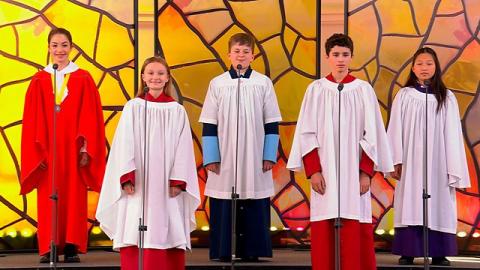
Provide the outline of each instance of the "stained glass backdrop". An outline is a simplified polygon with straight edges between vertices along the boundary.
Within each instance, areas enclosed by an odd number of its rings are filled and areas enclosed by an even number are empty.
[[[271,201],[272,227],[289,230],[292,242],[309,243],[309,185],[303,174],[294,174],[284,169],[288,157],[300,105],[307,85],[320,75],[318,71],[319,62],[318,53],[324,53],[316,30],[321,21],[318,7],[322,1],[307,0],[207,1],[174,0],[170,1],[159,1],[157,14],[159,54],[163,55],[171,65],[179,99],[187,108],[194,133],[199,179],[202,192],[205,185],[205,171],[201,167],[201,126],[198,119],[209,81],[228,68],[227,41],[232,34],[246,31],[255,37],[257,46],[253,68],[268,75],[273,81],[284,121],[280,126],[281,140],[277,165],[274,169],[275,190],[276,194]],[[480,14],[479,1],[401,0],[353,1],[345,1],[348,8],[348,31],[355,43],[355,53],[352,69],[354,75],[370,82],[374,87],[380,103],[384,119],[387,124],[392,99],[405,80],[413,53],[422,46],[431,46],[438,52],[448,87],[454,91],[459,101],[465,134],[472,188],[458,191],[459,211],[459,235],[467,238],[461,249],[467,250],[474,237],[479,235],[480,201],[478,189],[478,157],[480,153],[477,100],[479,84],[480,59],[478,22]],[[395,181],[377,175],[372,183],[373,200],[373,217],[377,234],[377,247],[385,247],[382,242],[390,242],[393,225],[393,213],[392,204]],[[197,213],[197,219],[201,226],[208,226],[208,200],[203,197],[201,206]]]
[[[306,86],[313,80],[325,74],[320,74],[320,58],[324,54],[317,27],[321,24],[320,0],[261,0],[253,1],[231,0],[158,0],[155,19],[158,29],[156,39],[158,53],[164,56],[172,67],[173,77],[179,100],[187,109],[193,129],[199,183],[203,192],[205,184],[205,172],[201,166],[201,129],[198,120],[209,80],[228,68],[227,41],[232,34],[243,31],[254,35],[256,42],[254,68],[268,75],[273,80],[284,120],[280,127],[281,140],[277,165],[274,169],[275,195],[271,201],[272,230],[288,232],[285,243],[301,244],[309,242],[309,184],[303,173],[293,174],[285,169],[300,105]],[[108,148],[124,103],[134,96],[133,47],[133,1],[95,0],[27,0],[23,1],[0,0],[0,249],[12,249],[16,247],[31,247],[35,244],[31,237],[36,231],[36,193],[19,197],[20,148],[21,124],[25,91],[33,74],[48,63],[47,34],[53,26],[68,28],[73,33],[74,47],[70,58],[92,74],[99,88],[103,104]],[[348,32],[355,41],[355,56],[352,66],[354,75],[371,82],[376,90],[386,124],[392,99],[403,83],[411,63],[411,56],[417,48],[427,45],[433,47],[439,54],[447,86],[454,91],[459,101],[472,183],[472,188],[457,191],[459,218],[458,235],[464,239],[461,250],[478,250],[480,211],[479,181],[480,131],[479,123],[480,113],[479,90],[480,58],[479,35],[480,2],[473,0],[349,0]],[[392,199],[395,181],[377,176],[372,183],[373,205],[378,247],[390,239],[389,234],[393,225]],[[207,200],[202,197],[202,204],[197,213],[198,228],[207,229],[209,221]],[[89,217],[93,219],[97,195],[90,193]],[[144,55],[152,45],[142,45]]]
[[[36,244],[32,237],[36,230],[36,191],[24,196],[19,196],[21,122],[25,94],[30,80],[37,70],[48,64],[49,58],[47,47],[47,36],[52,27],[63,27],[69,30],[73,37],[73,49],[69,58],[82,68],[88,70],[97,84],[102,99],[107,138],[110,143],[118,118],[118,113],[122,108],[124,103],[133,96],[134,71],[133,66],[133,1],[98,0],[71,1],[63,0],[54,1],[36,0],[24,0],[20,1],[0,0],[0,7],[0,184],[0,249],[31,248]],[[88,210],[91,226],[94,216],[98,194],[90,193]]]

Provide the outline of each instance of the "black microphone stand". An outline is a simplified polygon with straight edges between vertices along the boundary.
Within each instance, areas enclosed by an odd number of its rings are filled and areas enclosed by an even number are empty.
[[[341,158],[340,159],[341,154],[340,150],[341,140],[341,99],[341,92],[344,87],[344,83],[339,83],[338,88],[337,86],[338,94],[338,141],[337,165],[337,216],[334,223],[335,231],[335,270],[341,270],[341,256],[340,251],[341,253],[340,244],[341,246],[340,237],[340,232],[342,225],[341,218],[340,205],[341,207],[340,196],[341,193],[340,188],[341,184],[340,177],[340,172],[341,172],[340,168]]]
[[[424,168],[423,191],[422,195],[423,203],[423,242],[424,264],[424,269],[429,269],[429,247],[428,224],[428,200],[431,196],[428,192],[428,147],[428,108],[427,110],[428,102],[428,95],[430,84],[430,80],[424,80],[425,92],[425,127],[424,150]]]
[[[232,187],[231,200],[232,198],[232,207],[231,226],[232,230],[231,239],[231,270],[235,270],[236,250],[236,227],[237,213],[236,209],[237,199],[239,198],[239,194],[237,192],[238,168],[238,140],[239,118],[239,114],[240,110],[239,109],[240,104],[239,100],[240,98],[239,91],[240,93],[241,73],[242,68],[241,64],[237,64],[237,77],[238,75],[237,82],[237,99],[236,130],[236,138],[235,167],[235,171],[234,184]]]
[[[51,212],[52,210],[51,217],[52,226],[51,230],[50,253],[50,269],[57,269],[57,245],[58,209],[58,196],[56,186],[55,167],[56,169],[56,130],[57,114],[60,110],[60,105],[56,103],[57,87],[57,74],[58,64],[54,63],[52,67],[54,71],[53,88],[53,99],[52,140],[52,164],[51,162],[52,170],[52,176],[51,183],[52,185],[50,199],[52,201]]]
[[[144,148],[143,169],[142,198],[141,208],[142,214],[139,220],[139,225],[138,229],[139,233],[139,253],[138,260],[139,270],[143,270],[144,240],[144,235],[147,230],[147,226],[145,224],[145,193],[146,191],[148,178],[147,177],[148,170],[147,159],[147,130],[148,132],[147,125],[147,96],[149,89],[146,85],[144,88],[144,133]]]

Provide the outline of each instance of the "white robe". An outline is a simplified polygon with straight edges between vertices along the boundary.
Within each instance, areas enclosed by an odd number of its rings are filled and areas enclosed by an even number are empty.
[[[326,182],[326,191],[323,196],[311,189],[311,221],[317,221],[330,219],[338,217],[337,172],[337,158],[339,138],[338,129],[338,107],[341,106],[341,126],[340,197],[340,217],[350,219],[358,220],[363,223],[372,223],[371,196],[370,191],[360,196],[359,177],[359,165],[362,149],[374,163],[374,170],[385,172],[393,171],[393,166],[381,114],[374,90],[367,82],[358,79],[346,84],[341,92],[341,101],[339,105],[339,97],[338,84],[323,78],[311,83],[306,91],[297,123],[292,147],[287,165],[288,169],[298,171],[303,168],[302,158],[314,149],[318,149],[322,170],[322,174]]]
[[[263,151],[265,135],[264,124],[281,121],[281,116],[272,82],[268,77],[253,70],[249,79],[241,78],[240,91],[240,108],[238,130],[238,170],[237,191],[240,199],[260,199],[269,197],[274,194],[272,171],[263,172]],[[221,167],[219,175],[209,171],[205,192],[205,196],[221,199],[231,199],[231,190],[235,177],[236,142],[237,122],[237,87],[238,79],[231,79],[229,72],[225,72],[213,79],[210,83],[199,121],[205,123],[217,125],[220,155],[221,159],[220,165]]]
[[[438,231],[449,233],[456,233],[457,220],[456,199],[456,188],[465,188],[470,187],[470,183],[458,106],[455,96],[452,92],[448,91],[446,102],[437,115],[437,102],[434,95],[429,94],[427,99],[428,105],[425,104],[425,94],[420,92],[413,88],[407,87],[400,90],[394,100],[387,134],[391,145],[394,164],[403,164],[401,179],[397,183],[395,190],[394,205],[394,227],[404,227],[410,225],[423,225],[423,219],[422,194],[425,164],[424,159],[425,110],[428,114],[428,142],[427,146],[428,156],[428,192],[431,196],[428,207],[429,228]]]
[[[184,107],[176,102],[160,103],[148,102],[147,109],[147,139],[149,147],[147,151],[147,179],[145,207],[145,224],[148,229],[145,233],[144,247],[157,249],[180,248],[185,249],[190,247],[190,232],[196,229],[195,212],[200,202],[198,183],[191,132],[187,115]],[[136,98],[126,103],[114,137],[107,165],[102,189],[100,195],[96,216],[102,229],[113,241],[113,248],[117,249],[127,246],[138,246],[138,228],[141,209],[143,177],[144,137],[144,100]],[[128,195],[121,189],[120,176],[135,170],[135,191],[133,195]],[[187,182],[186,191],[174,198],[169,197],[169,180],[179,180]]]

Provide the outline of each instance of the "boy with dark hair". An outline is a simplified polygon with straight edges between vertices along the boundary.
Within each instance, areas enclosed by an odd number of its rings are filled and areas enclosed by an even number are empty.
[[[269,233],[270,223],[270,196],[274,195],[272,168],[276,162],[279,138],[278,131],[278,123],[281,117],[272,81],[266,76],[251,69],[250,64],[254,59],[254,38],[244,32],[231,36],[229,43],[229,57],[231,64],[230,70],[214,78],[210,83],[199,121],[203,123],[203,162],[208,172],[208,178],[204,194],[210,197],[210,259],[219,259],[223,261],[229,261],[231,257],[231,246],[232,186],[236,185],[237,201],[236,257],[249,261],[254,261],[261,257],[272,257],[271,241]]]
[[[312,263],[313,269],[335,269],[335,261],[334,220],[340,217],[340,269],[376,269],[373,235],[370,187],[370,181],[376,171],[388,172],[393,171],[393,166],[381,114],[374,90],[368,83],[349,74],[349,65],[352,59],[353,41],[345,34],[334,34],[327,41],[325,45],[328,63],[332,71],[329,75],[310,84],[305,94],[295,132],[294,141],[288,162],[287,168],[296,171],[304,169],[307,176],[311,181],[311,229]]]

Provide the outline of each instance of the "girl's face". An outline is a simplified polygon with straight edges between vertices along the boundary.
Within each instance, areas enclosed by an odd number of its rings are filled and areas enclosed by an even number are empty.
[[[71,44],[66,36],[62,34],[56,34],[51,37],[48,48],[52,61],[52,62],[60,65],[64,65],[68,63],[69,61],[69,55],[72,49],[72,44]]]
[[[429,80],[434,76],[436,68],[435,62],[432,55],[428,53],[422,53],[417,56],[417,57],[412,67],[412,71],[416,76],[419,82],[423,85],[426,80]]]
[[[152,91],[162,91],[169,80],[169,77],[167,69],[164,65],[158,62],[152,62],[147,65],[142,75],[142,79],[145,83],[148,88]]]

